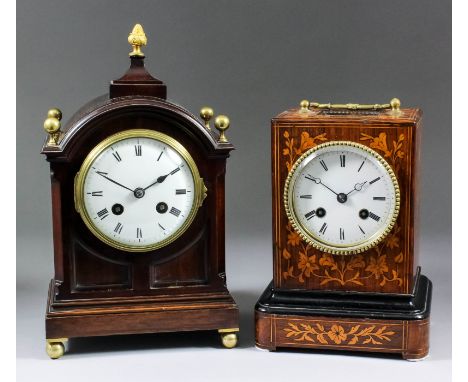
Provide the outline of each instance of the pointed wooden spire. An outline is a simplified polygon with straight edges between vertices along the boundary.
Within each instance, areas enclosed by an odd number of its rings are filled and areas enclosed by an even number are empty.
[[[146,69],[144,65],[144,60],[145,56],[140,47],[147,45],[147,38],[141,24],[136,24],[133,29],[128,38],[128,42],[132,45],[133,51],[129,53],[131,64],[127,72],[120,78],[110,82],[110,98],[134,95],[138,95],[151,96],[166,99],[167,91],[166,85],[160,80],[152,76]]]

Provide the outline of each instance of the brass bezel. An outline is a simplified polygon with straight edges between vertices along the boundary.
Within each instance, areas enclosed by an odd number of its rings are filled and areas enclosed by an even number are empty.
[[[350,255],[360,253],[372,248],[379,244],[390,232],[394,225],[398,216],[400,207],[400,191],[397,179],[393,170],[384,158],[375,151],[364,145],[350,141],[333,141],[320,144],[312,148],[306,152],[295,162],[288,175],[285,184],[283,196],[287,216],[294,229],[300,236],[305,241],[317,249],[327,253],[341,255]],[[388,224],[369,238],[351,246],[344,245],[340,246],[330,244],[316,236],[300,223],[295,214],[293,193],[298,173],[297,171],[302,163],[312,155],[320,150],[333,146],[347,146],[360,149],[370,154],[380,162],[388,173],[392,181],[395,194],[395,206],[392,215]]]
[[[188,228],[193,221],[206,196],[207,190],[201,177],[195,162],[183,145],[173,138],[160,132],[146,129],[133,129],[117,133],[108,137],[92,149],[83,162],[79,171],[75,177],[74,191],[75,197],[75,208],[82,218],[85,224],[88,228],[99,240],[112,247],[123,251],[132,252],[145,252],[161,248],[171,243],[181,236]],[[84,185],[87,173],[98,156],[106,149],[115,143],[130,138],[147,138],[157,140],[168,145],[178,153],[185,160],[191,171],[194,184],[194,198],[192,207],[183,225],[170,236],[159,242],[143,246],[127,245],[112,239],[101,232],[93,223],[85,207],[84,200]]]

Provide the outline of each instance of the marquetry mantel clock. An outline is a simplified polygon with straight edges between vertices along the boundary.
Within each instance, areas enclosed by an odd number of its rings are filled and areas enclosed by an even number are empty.
[[[182,331],[219,330],[224,346],[229,348],[237,345],[238,309],[226,286],[225,265],[225,177],[226,161],[233,147],[226,138],[225,131],[229,126],[229,118],[219,115],[213,123],[218,132],[209,126],[214,111],[206,106],[201,111],[201,121],[181,107],[166,100],[166,85],[146,72],[141,46],[146,44],[146,35],[138,23],[127,39],[134,49],[130,54],[131,66],[124,76],[111,82],[109,93],[92,101],[80,109],[61,130],[62,113],[57,109],[50,109],[43,126],[49,135],[42,152],[50,163],[52,194],[53,233],[55,274],[50,284],[46,316],[47,352],[52,359],[63,355],[66,339],[76,337]]]
[[[429,351],[429,320],[432,283],[421,274],[418,259],[419,170],[421,133],[421,110],[412,108],[401,108],[399,99],[393,99],[387,104],[364,105],[356,104],[321,104],[302,100],[300,107],[286,111],[273,118],[271,126],[272,142],[273,236],[274,278],[256,304],[256,342],[259,347],[271,350],[284,347],[399,353],[407,360],[423,359]]]

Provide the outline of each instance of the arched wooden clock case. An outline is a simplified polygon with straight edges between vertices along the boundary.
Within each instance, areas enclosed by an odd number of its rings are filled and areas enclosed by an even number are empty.
[[[46,317],[46,333],[48,352],[53,359],[63,354],[63,344],[68,338],[77,337],[198,330],[219,330],[226,347],[234,346],[238,327],[238,308],[226,287],[225,266],[225,179],[226,161],[233,146],[225,139],[223,129],[220,136],[183,108],[166,100],[166,86],[147,72],[144,67],[144,55],[131,55],[131,67],[123,77],[111,83],[110,94],[97,98],[78,111],[61,131],[59,122],[54,125],[49,119],[49,138],[42,150],[50,164],[53,224],[54,262],[55,275],[50,283]],[[115,249],[95,237],[86,226],[75,208],[74,193],[75,177],[88,153],[98,144],[109,136],[131,129],[147,129],[163,133],[175,139],[184,146],[194,160],[206,187],[206,198],[188,229],[175,241],[157,250],[136,253]],[[48,116],[58,121],[61,117],[58,111],[53,109]]]

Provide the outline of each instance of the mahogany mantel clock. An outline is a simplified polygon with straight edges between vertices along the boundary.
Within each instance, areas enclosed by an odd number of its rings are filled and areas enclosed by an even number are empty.
[[[393,99],[389,104],[379,105],[301,103],[301,107],[281,113],[272,120],[272,158],[274,278],[258,301],[256,308],[256,340],[259,347],[273,350],[279,347],[290,347],[400,353],[407,360],[421,359],[429,353],[429,318],[432,286],[428,278],[420,274],[418,263],[418,196],[421,111],[417,109],[400,109],[399,99]]]
[[[92,101],[76,113],[62,131],[60,127],[61,112],[57,109],[50,110],[43,126],[50,135],[42,150],[50,164],[51,175],[55,277],[50,284],[46,318],[47,352],[52,359],[63,355],[65,341],[72,337],[180,331],[219,330],[225,347],[236,346],[238,326],[238,307],[226,288],[225,255],[224,191],[226,160],[233,147],[224,136],[230,122],[226,116],[218,116],[214,122],[219,134],[210,129],[209,121],[214,114],[211,108],[203,108],[201,112],[203,123],[181,107],[166,100],[166,86],[146,71],[141,46],[146,44],[146,37],[141,26],[137,24],[128,38],[134,49],[130,54],[131,67],[123,77],[111,82],[109,94]]]

